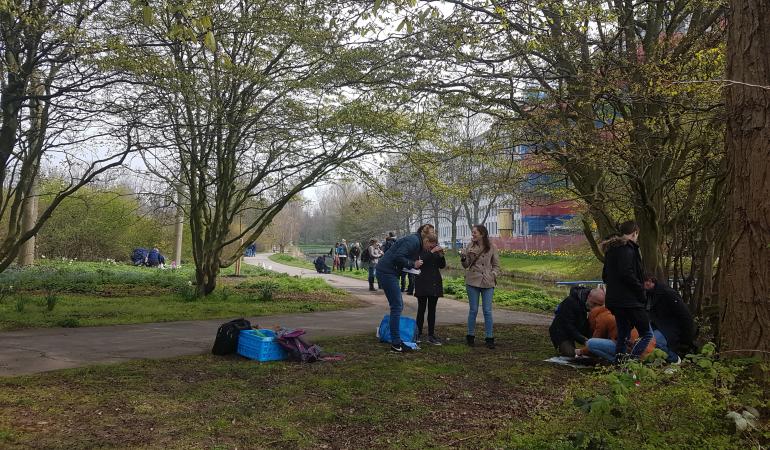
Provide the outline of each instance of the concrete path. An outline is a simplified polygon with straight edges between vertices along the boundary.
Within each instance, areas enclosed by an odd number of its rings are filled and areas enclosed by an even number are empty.
[[[217,329],[226,319],[205,320],[96,327],[32,329],[0,333],[0,377],[35,373],[59,369],[148,358],[154,359],[206,353],[210,351]],[[270,261],[267,253],[246,259],[247,263],[266,267],[273,270],[303,277],[323,277],[332,285],[350,292],[363,302],[365,306],[348,310],[284,315],[277,315],[247,318],[253,323],[267,328],[279,324],[288,328],[304,328],[310,338],[368,333],[373,336],[384,314],[388,313],[388,303],[382,291],[370,292],[366,281],[335,275],[323,275],[311,270],[286,266]],[[439,302],[437,318],[439,324],[464,324],[467,317],[467,303],[442,298]],[[494,313],[495,323],[541,325],[550,324],[550,316],[504,310],[497,308]],[[404,315],[412,316],[416,315],[416,298],[404,296],[405,304]]]

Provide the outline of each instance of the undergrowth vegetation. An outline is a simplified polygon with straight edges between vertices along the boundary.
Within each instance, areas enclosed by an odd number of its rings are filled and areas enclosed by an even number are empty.
[[[699,354],[689,355],[681,366],[666,366],[661,359],[648,364],[632,362],[599,370],[569,384],[565,401],[561,407],[541,412],[536,419],[512,427],[500,440],[508,446],[531,449],[556,449],[681,448],[704,449],[766,448],[770,441],[770,398],[767,391],[770,367],[755,360],[720,360],[715,358],[714,344],[706,344]]]

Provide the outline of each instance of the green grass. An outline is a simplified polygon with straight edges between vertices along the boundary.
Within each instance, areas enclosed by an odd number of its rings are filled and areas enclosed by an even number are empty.
[[[315,270],[313,263],[304,258],[299,258],[286,254],[277,253],[270,256],[269,257],[270,260],[278,263],[293,267],[297,267],[307,269]]]
[[[92,448],[97,447],[188,448],[373,448],[417,448],[459,446],[474,448],[487,446],[488,434],[506,430],[510,422],[532,417],[536,412],[563,401],[562,385],[575,372],[538,362],[551,350],[542,330],[525,327],[499,329],[500,350],[470,349],[461,344],[462,327],[440,329],[444,336],[455,338],[447,346],[430,348],[409,356],[392,354],[371,336],[330,339],[318,342],[327,350],[346,354],[345,361],[302,365],[278,362],[261,364],[236,357],[197,356],[156,361],[151,360],[62,371],[0,380],[0,426],[3,448],[40,447]],[[524,371],[530,375],[522,378],[547,377],[551,383],[511,383],[512,375]]]
[[[318,340],[327,351],[344,353],[345,361],[303,365],[287,362],[260,363],[236,357],[195,356],[162,360],[147,360],[0,379],[0,447],[7,448],[313,448],[512,448],[517,449],[584,448],[758,448],[766,428],[744,435],[734,435],[723,416],[741,400],[749,406],[762,399],[760,392],[738,397],[736,387],[719,377],[720,389],[715,389],[715,378],[693,363],[672,374],[643,375],[642,384],[628,392],[628,404],[615,406],[606,414],[584,412],[575,401],[602,394],[611,396],[610,372],[582,371],[541,362],[553,352],[544,327],[496,326],[498,350],[463,346],[464,327],[439,327],[439,334],[450,339],[443,347],[429,347],[408,356],[390,353],[370,335]]]
[[[227,276],[232,270],[225,270],[214,293],[204,298],[197,298],[190,280],[191,268],[172,271],[97,263],[68,262],[63,265],[59,263],[48,263],[41,266],[0,274],[0,330],[36,327],[72,327],[223,318],[232,317],[333,310],[353,307],[358,303],[344,291],[331,287],[321,279],[292,277],[251,266],[244,266],[240,277]]]
[[[552,283],[536,282],[517,282],[509,275],[504,275],[499,278],[498,287],[495,292],[495,304],[505,308],[530,312],[552,312],[556,306],[567,294],[567,288],[556,286]],[[467,300],[464,280],[461,272],[455,269],[447,269],[444,278],[445,294],[454,298],[462,300]],[[306,260],[282,254],[275,254],[269,258],[275,262],[296,267],[305,267]],[[368,272],[364,270],[358,270],[350,271],[346,270],[341,272],[335,270],[334,274],[364,280],[368,280]]]
[[[589,255],[531,255],[521,252],[507,253],[501,251],[500,258],[501,269],[507,274],[517,280],[538,280],[551,282],[558,281],[590,280],[601,279],[602,264],[594,257]],[[459,255],[455,252],[449,251],[447,255],[447,264],[449,269],[462,270]]]
[[[315,270],[315,266],[304,258],[299,258],[284,254],[274,254],[269,257],[271,261],[289,266]],[[339,275],[362,280],[368,280],[368,270],[364,269],[359,269],[351,271],[346,269],[345,271],[333,271],[332,274]],[[331,266],[330,258],[327,258],[327,265]]]

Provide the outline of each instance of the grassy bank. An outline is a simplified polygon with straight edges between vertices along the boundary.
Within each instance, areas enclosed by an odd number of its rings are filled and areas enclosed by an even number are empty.
[[[556,286],[552,283],[524,282],[516,282],[509,274],[499,277],[498,286],[495,292],[495,300],[496,306],[530,312],[552,312],[567,292],[566,288]],[[445,294],[460,300],[466,300],[467,296],[462,272],[455,269],[449,269],[445,271],[444,282]],[[287,255],[277,254],[269,258],[278,263],[304,268],[305,260]],[[347,270],[340,272],[336,271],[332,274],[364,280],[368,279],[368,272],[364,270],[357,270],[351,271]]]
[[[716,378],[698,364],[685,364],[680,371],[667,375],[659,370],[643,376],[641,385],[617,390],[609,372],[591,373],[541,362],[553,352],[543,327],[497,327],[498,350],[461,345],[464,327],[439,328],[439,333],[451,340],[443,347],[430,347],[409,355],[394,355],[370,336],[328,339],[319,342],[328,351],[345,353],[345,361],[302,365],[287,362],[259,363],[235,357],[196,356],[158,361],[148,360],[0,379],[0,448],[91,448],[95,447],[172,448],[537,448],[755,448],[765,428],[735,435],[725,414],[739,403],[759,406],[756,392],[740,391],[724,377]],[[610,398],[615,391],[624,393],[628,401],[623,405]],[[722,368],[719,373],[731,373],[736,368]],[[604,409],[601,396],[611,402]]]
[[[69,262],[50,262],[30,268],[8,270],[0,275],[0,330],[42,327],[74,327],[188,320],[195,320],[343,309],[358,303],[345,292],[331,287],[321,279],[301,279],[251,266],[243,266],[241,277],[233,277],[231,269],[225,269],[216,291],[205,298],[197,298],[191,280],[193,273],[191,267],[173,270],[163,270],[103,263]]]

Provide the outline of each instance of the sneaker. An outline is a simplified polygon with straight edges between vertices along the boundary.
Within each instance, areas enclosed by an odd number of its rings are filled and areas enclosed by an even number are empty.
[[[421,334],[417,334],[415,341],[415,343],[419,343],[418,344],[422,342],[422,336]]]
[[[406,353],[414,351],[409,347],[405,345],[402,343],[398,344],[400,345],[391,345],[391,349],[390,347],[391,352],[400,353]]]
[[[435,336],[428,336],[428,340],[427,338],[428,343],[432,344],[433,345],[440,346],[442,345],[442,341],[439,337]]]
[[[681,356],[680,358],[677,354],[677,360],[673,362],[669,363],[672,365],[680,365],[682,363]]]

